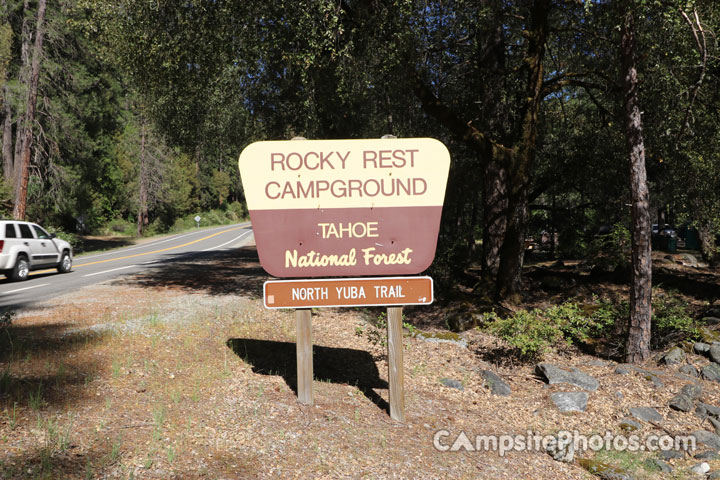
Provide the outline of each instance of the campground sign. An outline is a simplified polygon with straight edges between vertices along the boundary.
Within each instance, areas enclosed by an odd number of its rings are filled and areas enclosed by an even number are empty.
[[[402,347],[402,305],[429,305],[433,300],[431,277],[405,276],[417,274],[428,268],[434,258],[450,162],[449,150],[440,142],[431,138],[385,139],[371,140],[306,140],[257,142],[247,146],[240,156],[239,167],[261,266],[271,275],[287,279],[264,282],[265,308],[295,308],[296,326],[297,388],[299,402],[313,405],[312,317],[310,309],[316,307],[387,306],[389,403],[391,419],[405,422]],[[322,279],[316,277],[356,277]]]
[[[240,155],[239,166],[261,265],[270,274],[279,278],[387,275],[412,275],[426,270],[434,258],[450,162],[449,152],[441,142],[428,138],[402,139],[266,141],[250,144]]]

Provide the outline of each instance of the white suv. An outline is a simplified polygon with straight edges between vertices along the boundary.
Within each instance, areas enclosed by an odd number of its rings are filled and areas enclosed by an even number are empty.
[[[72,265],[72,246],[67,242],[57,238],[36,224],[27,222],[6,220],[0,220],[0,272],[10,279],[16,281],[21,281],[27,278],[30,271],[45,268],[55,268],[62,273],[70,272]]]

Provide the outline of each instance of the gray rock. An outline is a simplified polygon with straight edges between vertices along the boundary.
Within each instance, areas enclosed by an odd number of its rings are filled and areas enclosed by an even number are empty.
[[[709,474],[708,473],[707,479],[710,480],[719,480],[720,478],[720,471],[716,471]]]
[[[702,460],[707,460],[711,461],[720,459],[720,455],[716,452],[711,450],[707,450],[696,454],[694,456],[695,459]]]
[[[551,399],[558,409],[562,412],[570,412],[574,411],[583,412],[587,409],[588,395],[586,392],[559,392],[551,394]]]
[[[720,345],[714,344],[710,346],[709,352],[709,356],[712,361],[716,363],[720,363]]]
[[[602,463],[594,459],[579,458],[577,462],[582,467],[590,473],[603,480],[633,480],[634,478],[626,471],[618,467],[611,465]]]
[[[717,419],[710,417],[708,419],[713,427],[717,435],[720,435],[720,421],[717,420]]]
[[[545,451],[554,458],[553,459],[560,462],[569,463],[573,462],[575,453],[574,448],[574,442],[561,442],[558,441],[554,442],[549,442]]]
[[[715,363],[711,363],[706,365],[701,368],[702,377],[710,381],[720,382],[720,365]]]
[[[720,419],[720,407],[718,407],[704,403],[700,402],[698,402],[698,407],[702,407],[708,415]]]
[[[615,370],[615,373],[621,375],[626,375],[630,373],[631,371],[631,369],[624,365],[618,365]]]
[[[680,411],[685,412],[689,412],[693,409],[694,405],[692,400],[686,396],[682,394],[678,394],[671,399],[669,403],[670,408]]]
[[[680,393],[685,396],[692,400],[698,399],[702,394],[702,386],[695,384],[685,384],[681,389]]]
[[[664,388],[664,384],[659,377],[653,374],[646,375],[646,379],[650,380],[652,382],[655,387],[659,389]]]
[[[634,408],[629,409],[631,416],[639,420],[649,422],[662,422],[663,418],[654,408],[650,407],[638,407]]]
[[[668,365],[682,364],[685,360],[685,353],[678,347],[674,347],[662,357],[662,362]]]
[[[684,374],[695,378],[699,377],[699,371],[692,365],[687,364],[679,367],[678,371]]]
[[[511,388],[504,380],[492,371],[484,370],[480,373],[484,380],[483,384],[490,389],[491,393],[495,395],[504,396],[509,396],[511,393]]]
[[[697,444],[704,445],[712,449],[716,450],[720,450],[720,436],[714,433],[707,431],[703,430],[699,430],[692,433],[691,435],[695,437]]]
[[[689,266],[696,267],[698,266],[698,262],[697,258],[693,255],[688,253],[685,253],[681,255],[681,261],[684,265]]]
[[[684,457],[683,453],[679,451],[675,450],[660,450],[658,453],[658,457],[663,460],[667,461],[677,459],[683,459]]]
[[[457,380],[453,379],[445,378],[443,378],[439,381],[445,386],[451,388],[457,389],[462,391],[464,388],[461,382]]]
[[[577,369],[572,369],[572,371],[568,371],[551,364],[542,363],[536,366],[536,371],[547,379],[549,384],[566,383],[582,388],[589,391],[595,391],[599,386],[599,382],[594,378]]]
[[[627,418],[626,418],[622,420],[620,424],[620,428],[627,432],[631,432],[642,429],[642,424],[639,423],[634,420]]]
[[[601,360],[595,359],[593,359],[585,363],[586,365],[596,367],[605,367],[608,365],[607,362]]]
[[[701,475],[705,475],[709,472],[710,468],[709,464],[705,462],[696,465],[690,468],[690,472]]]
[[[693,345],[693,350],[698,354],[702,355],[706,355],[709,353],[711,345],[702,342],[698,342]]]
[[[645,463],[651,470],[655,470],[664,473],[671,473],[673,470],[671,466],[664,462],[660,460],[652,458],[650,458],[645,461]]]

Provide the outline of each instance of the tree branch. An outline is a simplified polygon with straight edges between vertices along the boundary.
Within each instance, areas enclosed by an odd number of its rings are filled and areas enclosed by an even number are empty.
[[[425,83],[420,78],[416,71],[414,74],[414,92],[421,102],[422,107],[424,111],[439,121],[450,130],[452,134],[458,137],[474,150],[484,154],[490,153],[494,145],[487,135],[473,126],[471,122],[465,122],[453,111],[446,105],[440,101]]]
[[[697,46],[701,58],[700,71],[698,79],[693,87],[692,91],[682,124],[678,133],[677,138],[681,138],[686,129],[689,125],[689,120],[692,110],[693,105],[697,98],[701,86],[704,80],[706,74],[708,57],[706,36],[700,21],[697,9],[693,10],[693,17],[692,21],[683,9],[679,8],[681,15],[689,25]]]

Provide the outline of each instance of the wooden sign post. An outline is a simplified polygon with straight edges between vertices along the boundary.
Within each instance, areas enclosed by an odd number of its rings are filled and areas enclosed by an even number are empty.
[[[405,423],[404,384],[403,355],[402,312],[402,307],[388,307],[387,312],[387,333],[388,339],[387,343],[388,353],[388,372],[390,415],[393,420]]]
[[[298,399],[302,404],[312,405],[314,404],[312,383],[314,378],[313,373],[312,328],[311,315],[311,310],[307,308],[295,310],[296,326],[296,346],[297,368],[297,389]]]
[[[372,140],[312,140],[256,142],[250,145],[240,154],[239,167],[261,265],[270,275],[280,278],[311,278],[307,280],[287,280],[266,282],[264,299],[266,308],[296,308],[297,388],[299,402],[313,405],[313,382],[311,307],[387,306],[388,352],[390,416],[397,421],[405,422],[403,382],[402,305],[432,303],[432,281],[427,277],[391,277],[395,275],[417,275],[428,268],[434,258],[450,162],[449,152],[441,142],[428,138],[384,138]],[[315,277],[364,277],[323,279]]]

